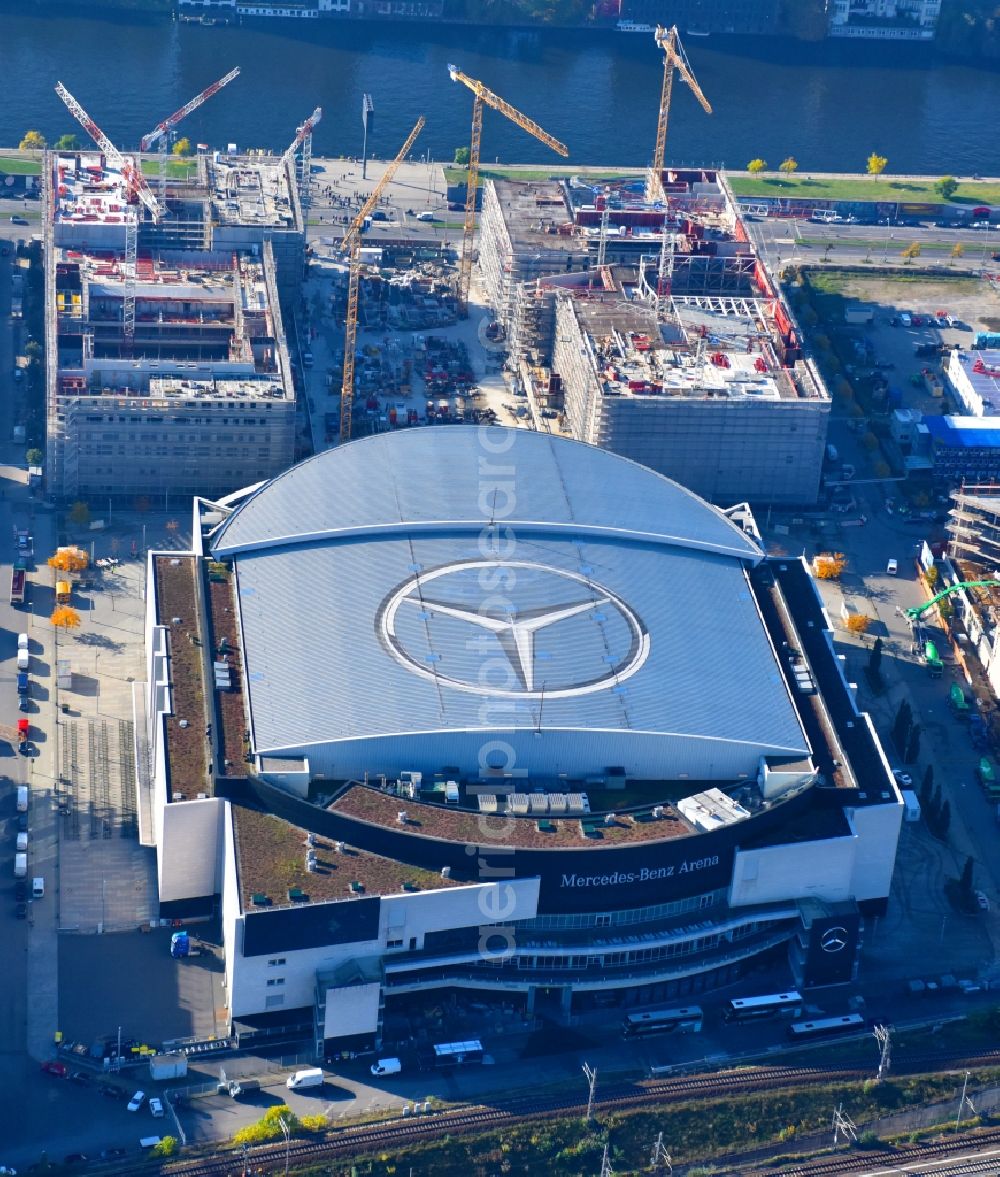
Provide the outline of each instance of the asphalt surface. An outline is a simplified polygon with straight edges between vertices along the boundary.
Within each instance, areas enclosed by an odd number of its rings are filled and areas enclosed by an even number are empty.
[[[823,262],[882,265],[906,264],[906,259],[901,256],[904,249],[915,243],[921,245],[921,255],[909,264],[923,268],[930,266],[983,270],[1000,269],[1000,262],[994,262],[991,255],[1000,251],[1000,229],[940,228],[931,224],[904,226],[824,224],[807,219],[770,218],[748,220],[748,227],[755,245],[771,266],[777,268],[784,264],[814,264]],[[951,256],[952,248],[960,244],[964,252],[957,259]]]

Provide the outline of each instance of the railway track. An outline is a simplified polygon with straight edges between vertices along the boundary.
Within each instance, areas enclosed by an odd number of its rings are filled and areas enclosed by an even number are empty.
[[[995,1174],[1000,1171],[1000,1131],[979,1133],[973,1140],[967,1137],[944,1142],[910,1145],[893,1150],[853,1152],[845,1152],[827,1161],[782,1169],[782,1177],[822,1177],[826,1174],[858,1173],[871,1177],[899,1177],[903,1174],[917,1174],[982,1173]],[[980,1150],[994,1154],[983,1157],[976,1155]]]
[[[573,1097],[557,1096],[539,1099],[526,1095],[504,1100],[490,1107],[481,1106],[334,1129],[326,1140],[294,1142],[287,1153],[293,1165],[394,1150],[442,1135],[484,1131],[515,1122],[570,1113],[583,1114],[584,1104]],[[722,1097],[735,1093],[774,1091],[815,1084],[859,1082],[872,1076],[872,1067],[801,1067],[776,1065],[747,1067],[705,1075],[682,1075],[638,1083],[623,1083],[602,1089],[594,1105],[598,1113],[708,1097]],[[832,1162],[785,1170],[789,1177],[820,1177],[827,1173],[878,1171],[881,1165],[898,1165],[904,1157],[914,1163],[968,1148],[968,1140],[951,1145],[917,1146],[894,1152],[845,1153]],[[235,1150],[217,1157],[171,1163],[163,1169],[170,1177],[229,1177],[244,1173],[243,1155]],[[908,1073],[921,1070],[947,1071],[1000,1064],[1000,1051],[988,1051],[976,1056],[916,1057],[897,1069]],[[286,1152],[284,1143],[253,1147],[248,1159],[248,1172],[268,1172],[273,1167],[284,1166]],[[981,1137],[984,1144],[1000,1143],[1000,1131]],[[1000,1152],[993,1169],[1000,1173]]]

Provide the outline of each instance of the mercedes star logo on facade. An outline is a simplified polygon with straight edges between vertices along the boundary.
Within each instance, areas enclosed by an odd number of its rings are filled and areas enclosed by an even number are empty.
[[[529,561],[468,560],[421,571],[393,590],[380,605],[376,626],[384,646],[397,661],[418,676],[473,694],[523,699],[555,699],[585,695],[619,686],[641,668],[649,654],[649,634],[637,614],[618,596],[587,575]]]
[[[847,929],[841,926],[827,928],[821,935],[820,944],[823,951],[833,953],[843,950],[847,945],[849,937]]]

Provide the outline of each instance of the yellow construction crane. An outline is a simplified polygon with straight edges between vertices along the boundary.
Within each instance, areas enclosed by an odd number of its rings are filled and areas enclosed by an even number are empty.
[[[481,82],[466,75],[453,64],[448,64],[448,71],[452,81],[461,82],[473,92],[474,96],[471,139],[468,166],[465,214],[457,293],[458,312],[461,317],[467,314],[468,298],[471,276],[482,123],[483,103],[487,104],[563,157],[568,156],[568,149],[563,143],[551,136],[532,120],[490,90]]]
[[[656,44],[664,51],[664,68],[656,142],[652,164],[647,181],[647,199],[652,201],[665,199],[662,180],[665,158],[665,150],[675,68],[690,88],[706,114],[712,114],[712,108],[694,76],[680,39],[679,31],[676,26],[666,29],[658,25],[654,34]]]
[[[345,343],[340,414],[340,432],[341,442],[349,441],[352,433],[352,416],[354,393],[355,359],[358,313],[358,299],[360,268],[360,248],[364,223],[377,204],[381,194],[392,179],[400,164],[404,161],[425,124],[425,117],[421,115],[395,158],[388,166],[344,235],[339,247],[342,252],[349,251],[349,278],[345,334]]]

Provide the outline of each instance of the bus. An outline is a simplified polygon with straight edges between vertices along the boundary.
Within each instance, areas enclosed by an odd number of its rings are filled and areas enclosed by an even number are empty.
[[[926,640],[924,647],[924,660],[931,678],[936,678],[941,677],[943,670],[943,664],[941,660],[935,643],[930,640]]]
[[[703,1010],[697,1006],[672,1009],[660,1009],[630,1014],[625,1017],[622,1024],[623,1035],[626,1039],[644,1037],[662,1033],[683,1032],[701,1032],[703,1023]]]
[[[480,1040],[434,1044],[433,1049],[433,1066],[440,1068],[454,1067],[467,1063],[481,1063],[485,1054]]]
[[[797,991],[793,990],[784,993],[732,999],[727,1004],[724,1014],[724,1020],[728,1022],[743,1022],[780,1016],[797,1017],[802,1013],[802,997]]]
[[[806,1021],[793,1022],[788,1028],[788,1036],[794,1040],[806,1039],[845,1032],[857,1031],[865,1029],[865,1020],[863,1016],[857,1013],[847,1015]]]

